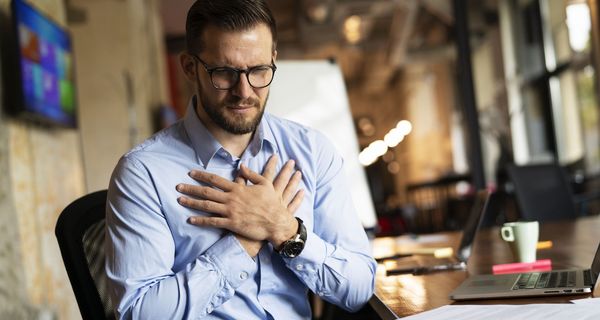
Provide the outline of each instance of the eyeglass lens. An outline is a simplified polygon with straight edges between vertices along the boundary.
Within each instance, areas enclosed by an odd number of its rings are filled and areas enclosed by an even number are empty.
[[[237,85],[241,72],[237,70],[229,68],[219,68],[212,70],[211,79],[216,89],[230,89]],[[246,73],[249,83],[252,87],[261,88],[268,86],[272,80],[274,72],[272,68],[268,66],[258,66],[249,69]]]

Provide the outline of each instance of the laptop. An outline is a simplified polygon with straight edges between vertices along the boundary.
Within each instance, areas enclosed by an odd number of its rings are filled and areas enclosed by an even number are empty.
[[[497,193],[490,193],[484,189],[477,192],[474,204],[469,213],[462,235],[460,243],[453,257],[449,258],[435,259],[434,261],[426,260],[425,263],[418,263],[422,261],[398,261],[396,268],[386,270],[387,275],[410,274],[416,275],[439,271],[450,270],[465,270],[469,258],[471,254],[471,248],[477,232],[485,218],[489,213],[491,207],[490,203],[496,199]],[[379,261],[396,257],[378,258]]]
[[[573,269],[513,274],[485,275],[475,275],[468,278],[449,295],[450,299],[457,300],[487,299],[490,298],[512,298],[536,296],[585,294],[592,292],[592,289],[596,283],[600,272],[600,243],[590,269]]]

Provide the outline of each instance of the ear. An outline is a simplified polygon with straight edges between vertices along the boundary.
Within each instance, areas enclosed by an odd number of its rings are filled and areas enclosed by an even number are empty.
[[[272,55],[272,59],[274,63],[275,63],[277,56],[277,50],[274,50]]]
[[[193,82],[195,83],[197,79],[196,74],[197,70],[196,66],[196,62],[193,56],[190,54],[186,52],[182,52],[179,57],[181,67],[188,81]]]

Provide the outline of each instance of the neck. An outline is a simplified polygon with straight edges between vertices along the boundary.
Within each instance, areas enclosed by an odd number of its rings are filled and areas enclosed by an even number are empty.
[[[240,157],[248,146],[253,136],[253,132],[246,134],[233,134],[216,125],[199,105],[196,105],[195,110],[199,119],[207,129],[213,136],[223,147],[226,150],[233,156]]]

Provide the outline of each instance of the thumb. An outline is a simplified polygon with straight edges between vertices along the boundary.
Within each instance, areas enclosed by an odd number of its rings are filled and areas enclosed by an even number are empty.
[[[243,164],[240,165],[239,177],[243,177],[251,182],[256,185],[263,184],[267,182],[267,179],[262,176],[259,174],[251,170],[246,166]]]

